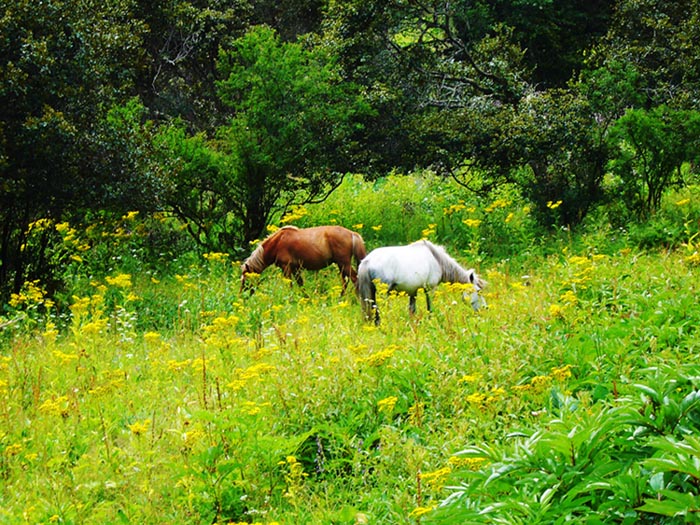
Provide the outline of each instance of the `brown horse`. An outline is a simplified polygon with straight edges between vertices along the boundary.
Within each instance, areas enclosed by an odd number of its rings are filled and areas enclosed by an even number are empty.
[[[245,285],[246,279],[249,273],[260,273],[269,266],[274,264],[281,268],[286,278],[294,278],[299,285],[303,284],[301,269],[319,270],[334,263],[338,265],[342,279],[342,292],[345,293],[348,278],[355,284],[358,276],[352,265],[353,256],[357,264],[365,257],[366,251],[363,239],[359,234],[340,226],[331,225],[301,229],[294,226],[285,226],[264,239],[242,265],[241,288]]]

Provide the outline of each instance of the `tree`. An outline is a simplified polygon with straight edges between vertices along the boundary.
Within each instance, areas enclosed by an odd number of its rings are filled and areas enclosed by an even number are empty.
[[[68,2],[0,1],[0,96],[0,294],[19,289],[24,280],[42,277],[47,268],[43,267],[45,244],[26,246],[26,237],[29,225],[40,218],[60,220],[87,208],[125,202],[115,194],[121,189],[120,177],[137,177],[135,170],[114,173],[103,171],[106,146],[119,156],[109,143],[111,139],[103,133],[108,109],[126,98],[134,87],[135,74],[143,64],[142,38],[147,29],[143,23],[133,17],[134,0],[109,0],[105,2]],[[111,201],[103,199],[109,193]]]
[[[624,78],[629,79],[631,74],[635,76],[636,91],[627,93],[632,97],[624,107],[639,107],[647,109],[663,104],[689,109],[695,105],[700,95],[700,6],[695,0],[681,0],[670,2],[659,0],[619,0],[608,32],[603,40],[589,54],[587,69],[594,71],[602,69],[612,76],[624,72]]]
[[[682,110],[675,110],[662,105],[648,111],[641,109],[630,109],[617,121],[611,131],[609,139],[618,152],[611,161],[611,168],[619,178],[619,194],[627,208],[638,216],[643,218],[659,208],[664,191],[673,185],[683,183],[682,165],[687,162],[697,162],[700,156],[700,113],[696,111]]]
[[[295,205],[322,199],[341,182],[343,173],[349,169],[357,133],[361,131],[357,118],[370,111],[354,84],[342,81],[335,64],[323,49],[306,48],[300,43],[283,42],[271,28],[257,27],[233,43],[231,48],[220,53],[218,67],[222,79],[218,84],[219,97],[232,113],[229,123],[218,128],[210,139],[181,136],[170,145],[180,144],[174,148],[172,205],[184,220],[196,222],[199,240],[211,248],[228,249],[260,237],[272,215]],[[228,232],[215,238],[206,232]]]

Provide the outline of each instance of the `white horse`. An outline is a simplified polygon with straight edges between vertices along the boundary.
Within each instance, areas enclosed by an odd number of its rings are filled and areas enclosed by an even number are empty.
[[[388,285],[390,291],[394,290],[406,292],[409,296],[409,311],[415,313],[417,291],[422,288],[425,292],[427,309],[431,311],[430,291],[442,282],[470,283],[474,285],[474,292],[472,296],[472,305],[476,311],[480,305],[478,293],[486,284],[473,269],[465,270],[440,246],[435,245],[425,239],[405,246],[393,246],[377,248],[369,253],[361,262],[358,268],[357,286],[365,318],[370,321],[374,313],[375,324],[379,325],[380,319],[376,301],[376,287],[374,281],[378,280]]]

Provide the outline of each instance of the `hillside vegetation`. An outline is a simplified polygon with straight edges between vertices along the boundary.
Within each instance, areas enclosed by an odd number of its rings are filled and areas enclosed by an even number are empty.
[[[489,283],[483,295],[489,307],[475,312],[462,299],[463,285],[442,285],[434,294],[432,315],[419,295],[417,316],[410,317],[406,296],[380,293],[381,327],[366,323],[355,295],[340,296],[340,279],[335,268],[306,274],[303,289],[292,285],[274,268],[256,278],[254,295],[241,295],[239,261],[215,252],[150,265],[145,246],[178,238],[165,219],[156,224],[128,214],[117,224],[95,222],[94,231],[48,222],[33,227],[57,230],[63,235],[65,295],[49,299],[41,281],[25,283],[21,293],[13,295],[0,332],[0,523],[247,523],[276,524],[564,523],[693,523],[700,508],[699,367],[698,190],[694,187],[665,196],[661,211],[643,226],[612,227],[601,213],[574,236],[563,228],[545,236],[533,227],[527,205],[507,192],[490,202],[464,202],[450,183],[426,177],[387,177],[372,184],[351,176],[325,203],[299,208],[279,222],[302,225],[337,223],[362,232],[369,249],[427,238],[441,244],[466,267],[474,267]]]

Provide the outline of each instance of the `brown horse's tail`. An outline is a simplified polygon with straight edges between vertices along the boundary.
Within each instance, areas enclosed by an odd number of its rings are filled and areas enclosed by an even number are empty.
[[[359,264],[366,255],[366,248],[362,237],[358,233],[354,232],[352,234],[352,254],[355,259],[357,265],[359,266]]]

